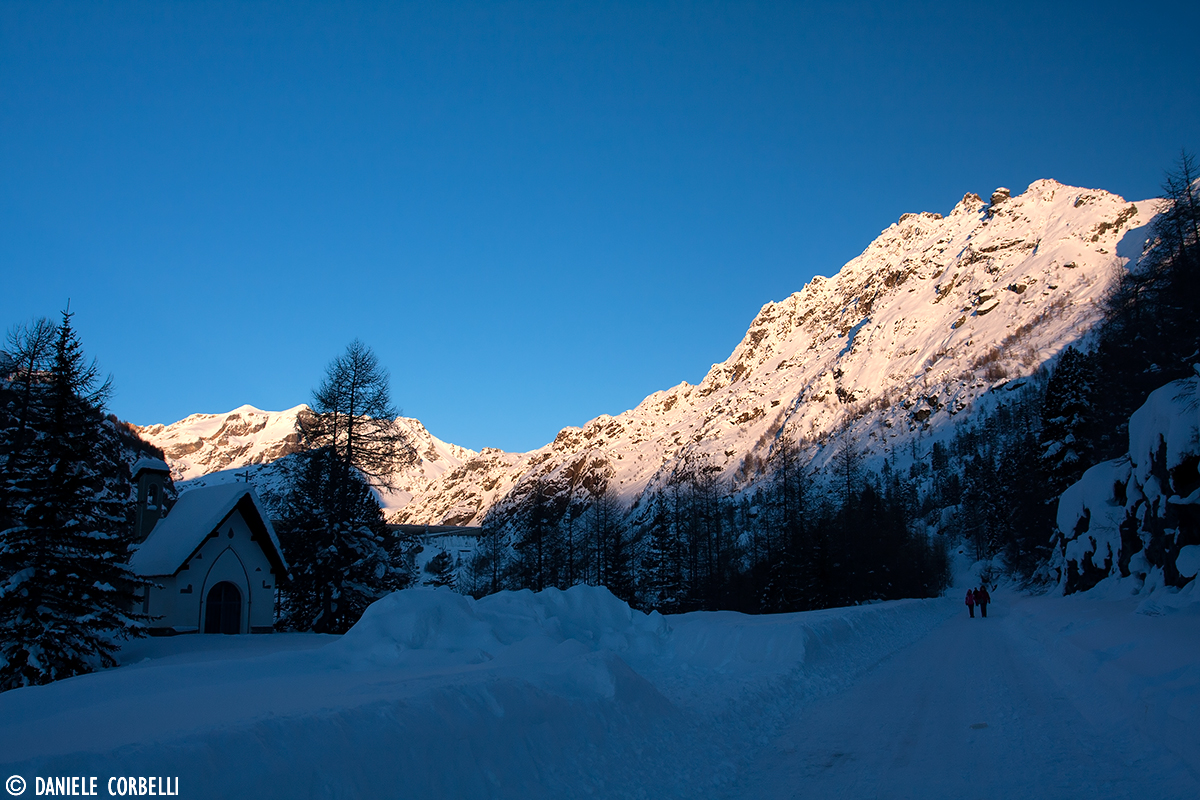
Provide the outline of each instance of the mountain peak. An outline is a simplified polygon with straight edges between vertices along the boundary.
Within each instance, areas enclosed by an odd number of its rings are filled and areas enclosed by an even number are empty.
[[[522,484],[535,478],[548,479],[563,492],[582,493],[586,475],[616,483],[628,506],[681,470],[705,463],[729,480],[754,481],[742,466],[766,457],[781,431],[805,441],[818,465],[828,456],[821,446],[837,431],[854,437],[868,455],[896,454],[912,439],[947,432],[995,386],[1029,374],[1067,345],[1083,337],[1099,317],[1098,305],[1111,278],[1117,242],[1147,223],[1158,207],[1153,203],[1130,204],[1115,195],[1040,179],[1015,198],[1001,186],[988,203],[968,192],[947,218],[933,212],[907,213],[832,277],[815,276],[801,290],[780,301],[764,304],[727,360],[715,364],[697,387],[683,384],[651,395],[631,411],[563,430],[551,445],[514,460],[481,465],[470,474],[449,473],[399,514],[406,521],[443,522],[452,497],[455,520],[462,521],[474,503],[477,524],[493,502],[506,503],[503,493],[477,491],[472,485],[505,486],[516,497]]]
[[[1139,255],[1160,201],[1129,202],[1108,192],[1072,187],[1048,179],[1035,181],[1019,196],[1000,186],[987,202],[968,192],[947,217],[931,212],[906,213],[831,277],[814,276],[803,288],[782,300],[764,303],[726,361],[715,363],[697,387],[685,382],[651,394],[631,410],[562,429],[552,442],[525,454],[487,448],[478,453],[437,441],[415,420],[404,420],[415,438],[431,443],[418,472],[403,479],[405,489],[385,499],[395,521],[434,524],[478,524],[490,509],[528,495],[532,480],[543,480],[557,492],[580,496],[612,485],[628,508],[682,471],[704,467],[743,489],[761,478],[756,466],[769,456],[780,434],[799,441],[818,467],[829,458],[831,442],[850,437],[869,459],[909,457],[932,437],[945,437],[993,399],[992,388],[1015,386],[1068,345],[1083,340],[1099,318],[1099,304],[1118,266]],[[246,405],[225,415],[195,415],[171,426],[147,426],[142,433],[165,450],[175,470],[184,478],[276,459],[299,447],[294,420],[306,407],[265,413]]]

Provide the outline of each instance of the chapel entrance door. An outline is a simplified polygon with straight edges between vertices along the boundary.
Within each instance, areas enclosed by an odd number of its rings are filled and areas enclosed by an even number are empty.
[[[241,608],[241,596],[237,587],[232,583],[225,581],[215,584],[208,594],[206,601],[204,633],[240,634]]]

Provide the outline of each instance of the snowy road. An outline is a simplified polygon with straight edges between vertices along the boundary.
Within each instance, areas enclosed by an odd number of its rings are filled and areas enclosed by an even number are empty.
[[[1118,585],[1107,595],[1037,598],[999,591],[989,619],[968,619],[957,599],[909,600],[795,614],[750,616],[728,612],[700,612],[666,618],[634,612],[603,589],[503,593],[473,602],[447,590],[402,592],[380,601],[346,636],[180,637],[133,643],[122,668],[0,694],[0,776],[163,775],[179,777],[182,797],[413,798],[516,800],[587,797],[664,799],[887,798],[1025,800],[1200,797],[1200,606],[1195,588],[1144,600]]]
[[[1094,702],[1097,689],[1081,671],[1069,672],[1033,637],[1037,621],[1002,602],[990,608],[990,619],[968,619],[965,609],[908,647],[890,656],[845,690],[798,710],[748,769],[731,796],[750,798],[1193,798],[1200,795],[1194,761],[1165,748],[1110,704]],[[1005,597],[1022,605],[1042,601]]]

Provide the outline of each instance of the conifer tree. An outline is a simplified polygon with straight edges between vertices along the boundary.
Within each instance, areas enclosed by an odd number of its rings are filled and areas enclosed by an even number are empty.
[[[655,512],[649,523],[648,530],[643,538],[642,571],[642,583],[641,592],[646,606],[664,613],[676,613],[687,610],[688,600],[687,584],[683,569],[683,561],[680,555],[681,545],[678,539],[679,485],[670,485],[666,498],[662,492],[656,492],[652,502]]]
[[[328,364],[324,379],[314,392],[312,413],[298,417],[297,426],[310,450],[298,457],[283,506],[280,536],[285,555],[292,566],[292,579],[281,591],[281,624],[288,628],[342,633],[357,621],[369,603],[407,583],[408,569],[403,543],[388,529],[369,481],[388,487],[395,470],[412,460],[416,454],[396,422],[397,412],[390,402],[389,376],[369,347],[355,339],[343,354]]]
[[[532,480],[527,494],[517,508],[514,521],[518,530],[513,546],[516,557],[512,565],[518,587],[540,591],[547,587],[556,585],[559,564],[557,541],[557,530],[548,499],[546,482],[541,476]]]
[[[1068,348],[1062,355],[1049,381],[1041,411],[1040,458],[1042,471],[1050,483],[1050,492],[1057,494],[1076,481],[1090,464],[1091,456],[1084,430],[1090,422],[1092,377],[1090,359],[1074,348]]]
[[[606,587],[618,597],[628,602],[632,598],[633,590],[630,555],[620,503],[611,485],[606,483],[602,488],[598,487],[591,497],[591,502],[583,516],[583,524],[588,540],[589,557],[586,562],[593,567],[584,578],[589,583]]]
[[[472,558],[470,571],[473,578],[472,594],[478,597],[497,592],[503,588],[503,582],[509,570],[506,562],[508,553],[506,526],[494,515],[489,513],[482,522],[478,548]]]
[[[55,344],[58,334],[57,328],[49,319],[42,317],[27,324],[17,325],[8,332],[3,362],[0,366],[0,380],[3,384],[2,394],[3,406],[0,410],[0,481],[17,464],[32,437],[31,420],[38,412],[38,402],[43,399],[39,387],[46,386],[55,352]]]
[[[284,497],[277,531],[283,551],[291,567],[291,579],[281,586],[280,626],[289,629],[343,634],[357,621],[370,603],[406,584],[408,572],[401,542],[387,527],[373,490],[355,469],[347,471],[334,448],[323,448],[295,455],[291,468],[290,489]]]
[[[313,392],[312,414],[298,416],[297,423],[305,440],[312,449],[331,448],[343,466],[343,477],[347,478],[352,468],[377,485],[388,487],[396,470],[415,461],[416,452],[397,423],[398,411],[390,402],[390,374],[380,364],[370,347],[356,339],[347,346],[345,353],[329,362],[323,382]]]
[[[632,604],[635,599],[635,589],[630,546],[627,540],[626,526],[619,517],[615,517],[608,529],[606,542],[604,572],[605,577],[603,585],[619,599]]]
[[[446,551],[439,551],[426,565],[424,569],[428,576],[423,581],[424,585],[435,587],[444,587],[455,588],[455,561]]]
[[[96,363],[86,361],[68,310],[56,330],[54,354],[44,374],[17,389],[25,393],[24,443],[9,450],[3,488],[6,526],[0,533],[0,690],[43,683],[114,665],[118,639],[144,634],[145,618],[132,611],[147,583],[131,574],[127,564],[133,542],[129,473],[114,426],[101,412],[111,384],[99,381]]]

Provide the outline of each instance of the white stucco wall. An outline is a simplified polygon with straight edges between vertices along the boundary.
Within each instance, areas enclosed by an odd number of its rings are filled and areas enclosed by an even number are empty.
[[[274,616],[275,577],[271,572],[270,562],[260,546],[251,537],[251,531],[239,509],[220,525],[216,536],[210,536],[175,576],[155,576],[151,579],[163,588],[151,588],[147,612],[158,618],[149,623],[156,628],[171,628],[179,632],[204,631],[205,600],[213,586],[222,581],[228,581],[237,587],[242,599],[240,633],[249,633],[253,629],[271,629]]]

